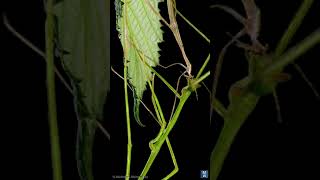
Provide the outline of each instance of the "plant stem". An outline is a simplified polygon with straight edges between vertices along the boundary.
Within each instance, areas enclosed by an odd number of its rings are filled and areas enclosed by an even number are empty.
[[[128,140],[127,147],[127,158],[126,171],[126,175],[125,179],[128,180],[129,180],[130,176],[131,157],[132,148],[131,131],[130,116],[128,96],[128,92],[127,73],[127,66],[125,62],[124,69],[124,82],[125,100],[126,117],[127,131],[127,142]]]
[[[210,56],[211,56],[209,53],[205,61],[201,67],[199,71],[196,76],[196,79],[198,79],[202,74],[205,68],[210,60]]]
[[[235,137],[243,124],[249,115],[254,109],[259,99],[259,96],[253,95],[256,93],[248,91],[248,93],[238,97],[235,101],[231,102],[224,116],[225,123],[214,149],[211,154],[210,165],[210,180],[216,180],[222,168],[225,159],[230,149],[232,143]],[[272,72],[280,70],[293,61],[312,47],[316,44],[320,42],[320,30],[317,30],[296,46],[283,55],[281,56],[262,73],[262,77],[268,77]]]
[[[46,68],[47,68],[46,74],[47,80],[47,87],[48,109],[48,116],[50,133],[51,151],[52,164],[53,174],[53,180],[62,180],[62,173],[60,152],[59,133],[57,121],[56,102],[55,87],[54,64],[54,52],[53,48],[54,48],[53,44],[54,34],[54,21],[52,12],[53,6],[53,0],[48,0],[46,5],[48,9],[46,22],[45,26],[46,38],[46,54],[47,64]]]
[[[315,0],[304,0],[297,11],[297,12],[288,27],[278,44],[275,53],[275,55],[278,56],[284,52],[291,40],[294,35],[302,23],[304,18],[312,5],[314,1]]]
[[[315,46],[316,44],[320,43],[320,29],[317,30],[307,37],[301,42],[297,45],[289,50],[288,51],[288,52],[274,60],[274,62],[268,67],[266,69],[263,73],[263,75],[267,75],[275,71],[280,71],[286,66],[291,63],[306,52],[308,50]]]
[[[224,162],[233,142],[233,141],[241,127],[255,107],[259,100],[259,96],[256,96],[254,92],[248,91],[247,93],[240,96],[235,99],[230,104],[224,116],[224,125],[221,132],[217,142],[211,154],[210,165],[210,180],[216,180],[220,173]],[[320,42],[320,32],[319,30],[315,32],[309,36],[303,41],[283,55],[280,55],[284,52],[298,28],[301,24],[303,19],[310,8],[314,0],[304,0],[288,28],[280,40],[276,49],[275,56],[276,58],[270,66],[266,68],[262,74],[262,78],[270,76],[271,73],[277,71],[281,72],[283,68],[287,65],[292,62],[305,52],[316,44]]]
[[[200,84],[201,80],[202,81],[210,75],[210,71],[209,71],[202,76],[198,78],[196,78],[196,81],[195,79],[194,84]]]
[[[224,125],[220,134],[217,142],[211,154],[210,163],[210,180],[216,180],[222,168],[225,159],[229,151],[234,139],[236,136],[242,125],[245,121],[249,115],[254,109],[259,99],[260,98],[252,93],[248,93],[240,97],[236,101],[231,103],[224,117],[225,121],[224,120]]]
[[[224,116],[225,123],[218,139],[217,143],[214,148],[211,154],[210,165],[210,180],[216,180],[222,168],[225,159],[230,149],[232,143],[235,137],[240,129],[242,125],[250,114],[254,109],[260,97],[253,94],[256,94],[252,92],[248,92],[248,93],[238,97],[235,101],[231,102]],[[278,60],[275,60],[273,64],[266,69],[262,75],[266,77],[271,73],[279,70],[283,68],[316,44],[320,42],[320,30],[317,30],[296,46],[283,55],[278,58]]]

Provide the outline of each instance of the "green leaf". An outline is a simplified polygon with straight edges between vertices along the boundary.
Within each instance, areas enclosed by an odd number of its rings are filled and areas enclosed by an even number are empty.
[[[91,113],[99,119],[102,119],[103,107],[108,89],[109,91],[110,53],[109,37],[110,31],[109,3],[103,0],[82,1],[74,0],[66,0],[57,5],[57,10],[59,37],[59,41],[63,49],[70,53],[63,55],[63,62],[64,68],[76,78],[81,80],[80,87],[84,96],[84,101]]]
[[[151,77],[152,73],[150,69],[146,64],[153,67],[159,64],[159,53],[160,49],[158,45],[163,39],[159,14],[159,10],[158,5],[161,0],[151,0],[147,1],[143,0],[133,0],[129,1],[125,0],[121,2],[119,0],[115,2],[117,13],[117,28],[119,32],[119,37],[123,46],[125,63],[128,69],[128,77],[130,83],[134,89],[134,97],[135,101],[134,108],[134,112],[135,118],[139,124],[143,126],[139,119],[139,105],[146,87],[146,83]]]
[[[96,120],[103,120],[104,105],[110,85],[109,75],[110,69],[110,2],[103,0],[65,0],[55,5],[54,12],[57,17],[58,35],[58,40],[62,49],[68,52],[61,57],[63,66],[69,77],[74,90],[74,104],[79,122],[77,142],[77,157],[79,174],[82,180],[93,180],[92,169],[92,150],[94,137],[97,126]]]

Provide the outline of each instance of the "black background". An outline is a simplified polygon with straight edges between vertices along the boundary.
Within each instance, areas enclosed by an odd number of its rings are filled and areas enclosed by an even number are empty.
[[[283,120],[282,124],[277,122],[275,106],[271,96],[263,97],[239,133],[233,145],[219,180],[246,179],[320,179],[317,171],[319,167],[319,119],[320,102],[316,100],[310,89],[295,70],[290,66],[284,70],[292,75],[292,79],[278,87],[278,91]],[[45,61],[3,28],[1,28],[2,42],[4,46],[2,50],[1,67],[4,79],[2,83],[4,110],[1,120],[2,143],[1,148],[6,151],[3,155],[6,175],[2,174],[0,179],[18,179],[22,176],[26,179],[51,179],[50,149],[47,117],[45,77]],[[200,171],[209,169],[209,156],[217,138],[222,122],[218,115],[214,114],[213,125],[209,125],[209,95],[203,86],[197,90],[198,98],[194,95],[188,100],[176,125],[169,136],[179,165],[179,172],[171,179],[199,179]],[[193,65],[193,72],[196,73],[210,51],[213,57],[207,69],[212,71],[220,50],[229,39],[225,32],[236,33],[243,27],[230,16],[219,10],[209,10],[208,5],[216,3],[228,4],[243,14],[243,9],[240,1],[187,1],[177,0],[178,7],[185,16],[211,38],[211,46],[207,43],[178,17],[178,21],[187,54]],[[124,175],[126,155],[126,129],[124,113],[123,81],[112,73],[111,82],[111,90],[106,103],[105,120],[103,124],[111,134],[110,143],[98,131],[94,152],[94,168],[97,179],[109,179],[113,175]],[[57,99],[64,179],[78,180],[74,155],[76,131],[76,120],[73,109],[72,97],[59,81],[57,81]],[[45,15],[42,1],[7,1],[5,11],[13,26],[42,50],[44,46],[44,25]],[[256,0],[262,12],[261,42],[268,45],[272,51],[301,1],[278,1]],[[148,127],[142,128],[132,121],[132,134],[133,146],[131,175],[139,175],[149,155],[148,142],[156,136],[159,127],[147,112],[141,108],[141,119]],[[246,64],[242,50],[232,46],[228,51],[223,68],[217,97],[227,104],[226,92],[231,84],[246,75]],[[296,61],[319,90],[320,88],[318,67],[320,45],[318,45]],[[167,27],[163,27],[165,41],[159,45],[162,50],[160,62],[163,66],[182,61],[178,47]],[[314,30],[319,28],[320,2],[316,2],[290,45],[297,43]],[[168,150],[164,145],[162,150],[149,171],[149,179],[160,179],[170,172],[173,167]],[[122,50],[115,28],[112,28],[111,63],[114,69],[122,74]],[[156,89],[166,117],[170,115],[174,96],[160,81],[156,79]],[[183,68],[173,67],[167,70],[158,68],[156,69],[174,85]],[[144,96],[146,104],[151,107],[149,91]],[[211,88],[212,76],[204,82]],[[165,3],[159,3],[165,17]],[[111,27],[115,27],[114,12],[112,11],[113,23]],[[185,80],[181,80],[181,84],[185,85]]]

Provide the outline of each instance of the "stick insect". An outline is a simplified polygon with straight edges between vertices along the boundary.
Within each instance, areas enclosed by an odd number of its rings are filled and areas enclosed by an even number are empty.
[[[140,100],[143,106],[149,113],[154,120],[160,125],[160,129],[156,137],[149,142],[149,147],[151,151],[155,151],[156,149],[156,144],[161,136],[162,136],[165,130],[167,123],[164,116],[160,103],[156,95],[154,87],[155,78],[155,74],[152,74],[152,79],[148,80],[148,85],[151,92],[151,98],[154,110],[156,114],[155,116],[153,112],[152,112],[142,100]],[[166,137],[166,143],[168,147],[171,157],[172,161],[174,165],[174,169],[167,175],[163,179],[165,180],[170,178],[177,173],[179,169],[178,166],[170,141],[168,137]],[[123,80],[125,80],[125,78],[123,77],[111,67],[111,69],[117,76]],[[129,89],[133,92],[134,92],[133,87],[129,86],[128,84]],[[163,68],[169,68],[170,64],[169,66]],[[171,114],[170,119],[173,118]],[[174,110],[174,104],[173,106],[173,112]],[[177,87],[176,89],[176,94],[177,92]]]
[[[165,119],[158,99],[154,90],[154,75],[151,84],[149,80],[148,83],[152,94],[151,97],[153,106],[156,113],[157,121],[161,128],[158,134],[154,139],[149,142],[149,146],[152,152],[153,151],[154,151],[156,147],[155,145],[163,134],[163,133],[165,130],[167,123]],[[178,167],[176,159],[173,151],[171,145],[170,141],[168,137],[167,136],[165,140],[171,156],[172,161],[174,165],[174,169],[165,177],[164,176],[163,180],[166,180],[170,178],[175,174],[178,172]]]
[[[241,0],[246,13],[246,18],[241,15],[237,12],[231,8],[226,6],[220,5],[214,5],[210,8],[218,8],[223,10],[231,15],[245,27],[239,31],[223,48],[220,53],[218,59],[216,66],[214,80],[213,80],[211,100],[210,117],[210,122],[211,122],[213,110],[213,101],[215,100],[217,91],[218,81],[221,72],[224,56],[228,48],[231,44],[236,43],[236,47],[237,46],[255,54],[265,54],[267,50],[267,46],[262,45],[258,39],[261,25],[260,9],[256,5],[254,0]],[[307,78],[299,66],[295,63],[293,63],[296,70],[300,73],[303,78],[308,84],[313,91],[316,97],[319,99],[319,95],[314,88],[312,84]],[[275,88],[273,92],[274,101],[276,106],[278,122],[282,122],[281,113],[278,96]],[[247,34],[250,37],[251,43],[250,45],[241,42],[237,39]],[[283,77],[276,77],[277,78],[282,78],[287,75],[283,74],[279,74]],[[248,63],[254,63],[253,61]],[[248,57],[249,62],[250,58]]]
[[[186,65],[187,78],[191,81],[191,65],[186,55],[180,35],[175,17],[176,15],[175,5],[174,1],[170,0],[167,1],[167,5],[170,22],[170,24],[162,17],[156,8],[158,1],[151,1],[143,0],[141,1],[123,1],[123,4],[116,2],[116,9],[122,9],[122,13],[117,13],[118,23],[118,30],[120,33],[120,37],[124,53],[124,86],[125,86],[127,127],[128,133],[128,144],[127,163],[126,176],[130,176],[131,144],[131,139],[130,116],[128,110],[127,87],[129,84],[127,83],[128,69],[131,63],[139,63],[140,67],[141,64],[158,77],[164,82],[175,95],[175,98],[182,98],[180,94],[159,74],[152,68],[154,64],[149,62],[157,62],[156,65],[159,64],[157,60],[152,58],[157,57],[149,54],[148,50],[144,49],[139,41],[141,38],[138,39],[134,36],[140,36],[144,30],[142,28],[138,33],[135,30],[136,25],[130,24],[129,20],[136,21],[137,24],[144,20],[130,19],[127,13],[129,13],[128,8],[134,3],[135,6],[141,6],[152,11],[145,19],[153,18],[162,20],[170,29],[173,33],[178,44]],[[151,150],[151,154],[141,174],[140,179],[141,179],[145,176],[158,153],[164,141],[167,142],[175,168],[170,174],[164,178],[167,179],[174,175],[178,170],[177,166],[169,140],[165,133],[169,133],[173,126],[172,124],[169,128],[169,124],[175,123],[177,119],[177,115],[170,118],[168,126],[164,117],[159,103],[153,90],[153,83],[150,82],[150,78],[146,80],[151,90],[152,95],[151,98],[156,114],[156,119],[161,127],[157,137],[150,141],[149,145]],[[194,82],[190,81],[190,86],[193,85],[191,89],[196,89],[195,85],[202,81],[203,77],[200,77],[201,73],[197,77]],[[130,82],[133,88],[136,88],[132,81],[132,76]],[[148,33],[145,32],[144,36],[153,36]],[[179,113],[181,110],[181,104],[178,109]],[[130,13],[134,13],[131,7],[130,9]],[[158,29],[152,31],[156,33]],[[209,75],[207,72],[205,78]],[[140,3],[144,1],[144,5]],[[143,42],[147,44],[151,42]],[[187,97],[190,95],[187,92]],[[153,17],[155,14],[157,18]],[[146,71],[144,73],[150,73]],[[172,119],[176,119],[173,122]]]

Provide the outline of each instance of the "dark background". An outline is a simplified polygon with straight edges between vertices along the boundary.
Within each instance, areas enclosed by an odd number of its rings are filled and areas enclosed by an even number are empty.
[[[276,110],[271,96],[263,97],[254,111],[242,128],[233,145],[222,172],[220,180],[241,179],[318,179],[319,160],[319,117],[320,103],[307,85],[291,66],[284,70],[292,75],[292,80],[277,87],[282,113],[283,123],[277,122]],[[51,179],[50,146],[48,133],[45,78],[45,61],[3,28],[0,29],[4,46],[2,50],[1,67],[4,79],[2,84],[4,105],[1,128],[3,143],[0,147],[5,150],[3,154],[5,169],[8,176],[3,175],[0,179],[18,179],[22,176],[26,179]],[[200,171],[209,169],[209,156],[217,138],[222,122],[218,115],[214,114],[212,126],[209,122],[209,93],[202,87],[197,90],[198,100],[194,94],[188,100],[177,123],[169,137],[179,165],[179,172],[171,179],[199,179]],[[178,17],[178,21],[186,52],[193,65],[193,72],[196,73],[210,51],[213,57],[209,65],[211,72],[220,50],[229,39],[225,32],[235,34],[243,27],[230,16],[219,10],[209,10],[208,5],[216,3],[222,3],[231,6],[243,14],[243,9],[240,1],[187,1],[177,0],[179,10],[204,33],[211,37],[211,46],[207,43]],[[104,125],[112,135],[110,143],[98,131],[94,154],[94,168],[97,179],[108,179],[113,175],[123,175],[125,171],[126,149],[126,129],[124,113],[123,81],[112,73],[111,82],[111,91],[107,99]],[[64,179],[78,180],[74,156],[76,129],[76,120],[73,109],[72,97],[59,81],[57,81],[57,99]],[[4,9],[13,26],[36,45],[44,50],[44,22],[45,18],[42,1],[8,1]],[[278,1],[256,0],[262,12],[261,42],[268,45],[272,51],[301,1]],[[142,128],[131,120],[133,144],[131,173],[136,176],[140,173],[150,153],[148,142],[157,135],[159,127],[147,112],[141,107],[141,120],[148,127]],[[228,103],[226,93],[232,83],[246,76],[246,64],[242,50],[232,46],[228,51],[223,67],[218,94],[224,104]],[[320,45],[318,45],[297,61],[316,88],[320,89],[318,67]],[[163,27],[165,41],[159,45],[162,50],[160,62],[163,66],[182,61],[178,47],[167,27]],[[320,3],[316,2],[290,45],[297,43],[314,30],[319,28]],[[160,179],[172,170],[173,166],[167,149],[164,145],[162,150],[149,171],[149,179]],[[122,74],[122,49],[117,37],[117,33],[113,27],[111,49],[111,63],[114,69]],[[165,116],[169,117],[174,96],[157,78],[156,88]],[[177,78],[183,70],[179,67],[173,67],[167,70],[156,68],[174,86]],[[146,104],[151,108],[150,93],[146,92],[144,96]],[[209,88],[212,83],[212,76],[204,82]],[[161,3],[162,12],[166,15],[165,3]],[[182,79],[180,84],[185,85],[186,81]]]

